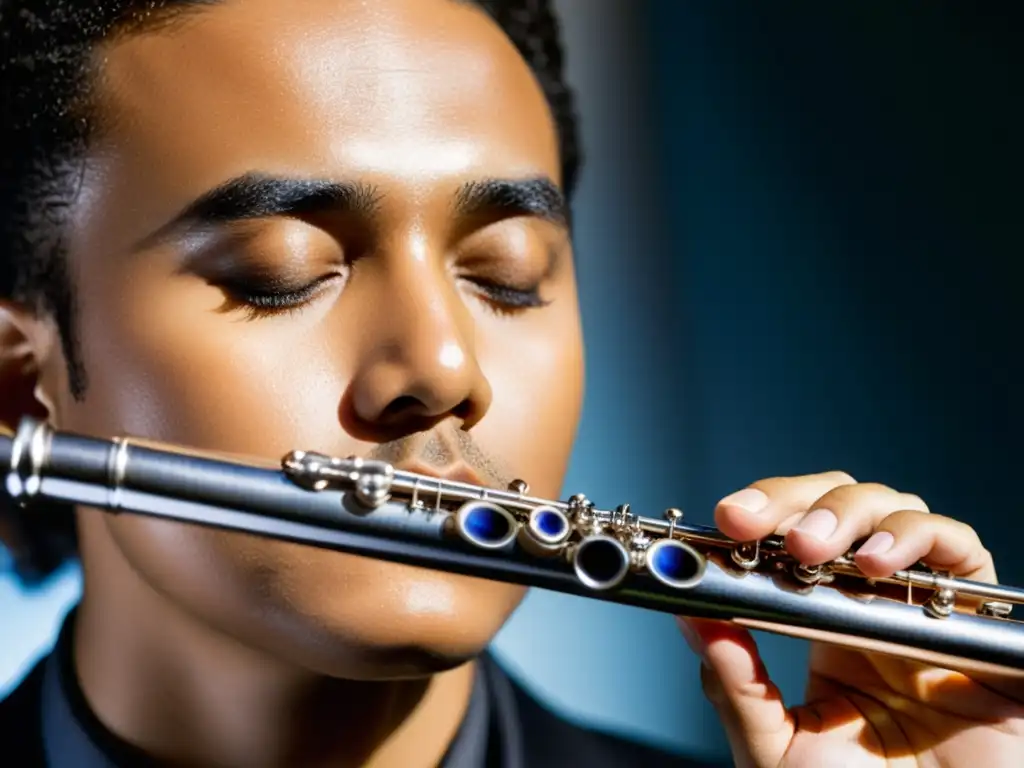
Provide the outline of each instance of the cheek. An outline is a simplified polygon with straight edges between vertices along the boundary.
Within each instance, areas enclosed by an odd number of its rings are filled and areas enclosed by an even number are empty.
[[[240,313],[219,311],[220,295],[204,286],[144,275],[136,280],[85,290],[80,322],[82,346],[89,377],[89,401],[84,414],[93,430],[143,435],[156,439],[240,453],[277,456],[295,447],[294,441],[337,439],[337,430],[326,431],[333,420],[322,415],[336,413],[345,374],[345,361],[337,354],[325,356],[317,324],[325,319],[315,310],[280,319],[249,321]],[[310,425],[320,425],[326,434],[310,433]]]
[[[499,455],[531,485],[531,491],[550,498],[558,494],[573,446],[582,403],[583,379],[583,360],[581,336],[578,321],[570,306],[557,311],[549,307],[550,316],[538,320],[536,332],[521,332],[510,327],[505,333],[495,332],[487,337],[487,344],[480,351],[481,364],[493,388],[492,410],[481,425],[481,440],[488,446],[500,446]]]
[[[355,360],[342,342],[347,330],[333,325],[329,302],[280,319],[250,322],[217,312],[217,298],[208,292],[164,276],[99,280],[82,290],[81,340],[90,380],[88,402],[77,407],[75,427],[102,434],[133,433],[184,444],[275,458],[295,447],[345,449],[336,413]],[[92,571],[90,584],[106,584],[111,594],[128,595],[137,583],[141,602],[153,590],[236,638],[315,668],[352,676],[365,670],[356,661],[379,648],[384,659],[398,647],[427,647],[434,655],[458,657],[476,652],[488,642],[523,596],[522,588],[337,555],[333,553],[140,518],[91,516],[84,527],[83,552]],[[582,388],[582,351],[574,302],[568,300],[521,319],[481,315],[475,318],[475,351],[494,391],[492,409],[473,435],[483,449],[505,462],[544,496],[557,496],[573,442]]]

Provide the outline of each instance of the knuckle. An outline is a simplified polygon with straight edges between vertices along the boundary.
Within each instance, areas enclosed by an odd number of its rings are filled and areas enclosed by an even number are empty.
[[[911,493],[901,493],[900,496],[903,506],[910,510],[914,510],[924,513],[930,513],[930,510],[926,502],[919,495]]]
[[[931,516],[919,511],[911,509],[901,509],[891,513],[884,519],[883,523],[886,528],[893,527],[899,528],[918,527],[922,525],[934,525],[939,518]]]
[[[994,572],[995,570],[995,562],[994,557],[990,550],[979,542],[978,551],[978,557],[983,566],[989,568]]]
[[[895,494],[895,491],[890,487],[878,482],[862,482],[857,484],[853,487],[856,492],[865,494],[876,495],[884,495]]]
[[[969,524],[949,518],[943,518],[950,521],[957,530],[960,535],[971,541],[976,549],[980,550],[984,550],[985,548],[977,531]]]
[[[877,506],[877,497],[894,493],[887,487],[877,483],[855,483],[839,485],[831,489],[817,501],[820,505],[832,507],[853,505],[860,501],[870,500],[872,509]]]
[[[993,584],[997,584],[999,580],[994,558],[990,550],[982,546],[979,554],[981,561],[979,571],[987,577],[984,579]]]
[[[752,483],[749,487],[755,489],[760,490],[770,495],[771,492],[787,484],[792,483],[795,478],[790,478],[778,476],[776,477],[764,478]]]
[[[971,542],[958,566],[958,570],[966,577],[990,583],[997,583],[996,570],[992,553],[979,541]]]
[[[925,518],[928,523],[943,535],[970,541],[977,546],[981,546],[980,538],[974,528],[968,524],[952,518],[940,515],[928,515],[924,517],[923,513],[912,513]]]
[[[932,535],[939,539],[946,541],[956,540],[976,551],[984,549],[980,538],[976,530],[968,524],[943,516],[931,514],[925,511],[910,509],[901,509],[886,517],[883,525],[887,528],[896,528],[904,530],[927,530]]]
[[[831,470],[821,474],[820,477],[825,480],[830,481],[837,485],[853,485],[858,484],[856,480],[850,473],[840,470]]]
[[[816,487],[827,486],[831,489],[856,485],[856,481],[849,473],[841,471],[830,471],[821,473],[799,476],[777,476],[761,479],[753,483],[748,487],[760,490],[770,495],[775,494],[799,494],[808,487]]]

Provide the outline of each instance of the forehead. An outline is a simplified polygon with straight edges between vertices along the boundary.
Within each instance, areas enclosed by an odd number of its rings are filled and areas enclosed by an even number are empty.
[[[525,62],[495,23],[473,4],[448,0],[231,0],[205,8],[170,27],[117,40],[104,51],[100,66],[100,110],[108,121],[97,152],[106,165],[104,177],[113,194],[127,176],[143,174],[151,191],[161,193],[169,206],[239,173],[255,169],[300,174],[377,177],[380,181],[427,182],[480,175],[560,175],[556,134],[544,96]],[[136,191],[130,192],[137,207],[145,204]]]

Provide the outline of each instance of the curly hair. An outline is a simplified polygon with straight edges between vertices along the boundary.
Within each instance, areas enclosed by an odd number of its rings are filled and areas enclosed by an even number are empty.
[[[4,147],[0,173],[0,299],[11,298],[55,319],[67,365],[72,396],[80,400],[87,390],[87,373],[81,361],[75,326],[75,299],[66,259],[67,216],[79,188],[85,154],[98,123],[94,100],[94,49],[116,37],[169,24],[223,0],[0,0],[0,146]],[[551,0],[459,0],[482,7],[504,31],[530,67],[548,101],[558,135],[565,192],[571,198],[582,161],[573,91],[566,81],[560,26]],[[74,516],[65,508],[26,515],[0,505],[0,527],[14,531],[14,572],[23,585],[39,583],[77,554]]]

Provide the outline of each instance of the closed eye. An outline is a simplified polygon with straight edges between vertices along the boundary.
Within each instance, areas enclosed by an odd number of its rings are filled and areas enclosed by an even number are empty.
[[[337,273],[331,273],[301,285],[273,284],[273,281],[248,282],[244,281],[225,283],[220,286],[229,296],[235,305],[240,305],[250,320],[299,310],[311,302],[331,283],[344,277]]]
[[[499,309],[510,311],[523,310],[548,306],[551,302],[541,298],[539,284],[525,287],[504,284],[477,277],[478,278],[462,278],[473,286],[474,290],[480,294]]]

